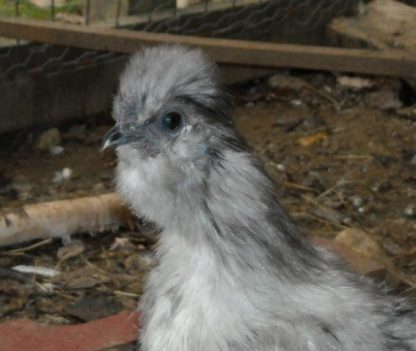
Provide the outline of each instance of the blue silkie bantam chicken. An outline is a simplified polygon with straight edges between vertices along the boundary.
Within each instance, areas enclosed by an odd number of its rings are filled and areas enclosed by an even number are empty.
[[[119,91],[115,99],[113,113],[117,125],[105,136],[104,147],[116,147],[118,156],[117,179],[118,191],[136,213],[161,227],[157,252],[158,264],[150,274],[140,305],[142,315],[141,348],[145,351],[416,351],[416,314],[405,299],[389,295],[368,280],[348,271],[336,256],[305,241],[299,236],[296,228],[279,203],[274,184],[266,174],[260,162],[233,127],[229,98],[219,86],[216,67],[200,50],[176,46],[163,45],[142,50],[131,58],[121,78]]]

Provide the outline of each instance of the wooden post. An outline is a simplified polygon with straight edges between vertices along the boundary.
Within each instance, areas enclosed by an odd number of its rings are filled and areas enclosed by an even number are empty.
[[[296,68],[316,70],[339,71],[357,73],[416,78],[416,54],[398,50],[381,51],[352,49],[271,43],[188,36],[141,32],[108,28],[95,28],[45,21],[41,21],[25,19],[3,18],[0,22],[0,32],[2,36],[55,44],[99,50],[105,50],[117,52],[130,53],[137,51],[142,45],[155,45],[161,43],[178,43],[202,48],[211,58],[219,63],[244,66],[272,68]]]

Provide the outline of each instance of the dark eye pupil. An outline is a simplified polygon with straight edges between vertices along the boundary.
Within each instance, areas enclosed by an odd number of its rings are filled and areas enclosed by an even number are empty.
[[[177,113],[173,112],[165,114],[162,119],[162,123],[163,127],[172,131],[176,130],[181,124],[181,116]]]

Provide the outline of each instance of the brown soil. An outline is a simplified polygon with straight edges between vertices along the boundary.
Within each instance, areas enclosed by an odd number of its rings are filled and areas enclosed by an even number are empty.
[[[374,80],[374,88],[354,90],[341,85],[330,75],[301,73],[293,76],[282,75],[279,87],[273,87],[263,80],[232,89],[236,99],[236,121],[238,128],[256,152],[264,161],[269,172],[277,181],[281,199],[305,235],[333,238],[345,228],[357,228],[367,233],[380,244],[384,252],[398,268],[412,279],[416,271],[416,123],[413,115],[405,114],[400,106],[398,82]],[[136,233],[123,228],[114,233],[81,234],[74,237],[73,256],[62,261],[58,257],[62,244],[59,240],[31,249],[29,244],[0,250],[0,278],[0,320],[25,316],[49,323],[74,323],[101,317],[126,308],[134,308],[142,290],[143,277],[153,263],[152,249],[154,242],[151,229],[143,227]],[[59,127],[62,137],[63,155],[52,155],[47,151],[39,151],[33,146],[42,131],[21,132],[2,138],[0,153],[0,203],[3,208],[13,208],[22,204],[105,193],[113,190],[112,176],[115,163],[114,154],[100,152],[100,140],[112,122],[107,118],[94,118],[85,122]],[[21,264],[54,268],[62,273],[54,278],[11,274],[10,268]],[[53,181],[56,172],[69,167],[72,171],[71,179],[58,183]],[[386,101],[385,90],[394,101]]]

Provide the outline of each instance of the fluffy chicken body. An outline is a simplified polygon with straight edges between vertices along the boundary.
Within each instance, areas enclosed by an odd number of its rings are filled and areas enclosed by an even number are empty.
[[[136,213],[161,227],[157,252],[158,264],[150,274],[140,305],[142,315],[141,346],[143,351],[392,351],[416,351],[415,313],[404,299],[388,295],[368,280],[349,272],[335,256],[322,249],[315,248],[301,238],[291,220],[278,202],[274,184],[233,127],[228,99],[218,84],[215,67],[199,50],[173,46],[160,46],[144,50],[133,56],[121,78],[119,92],[114,102],[115,127],[108,133],[104,146],[116,146],[119,160],[117,170],[117,189]]]

